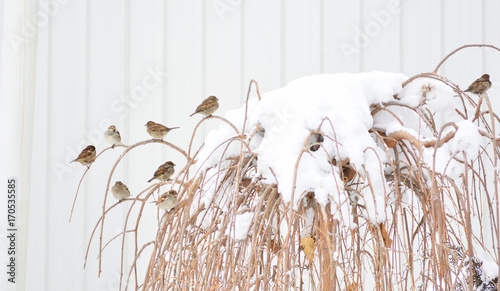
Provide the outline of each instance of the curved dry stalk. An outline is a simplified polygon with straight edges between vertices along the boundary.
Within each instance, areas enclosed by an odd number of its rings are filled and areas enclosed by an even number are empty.
[[[248,115],[248,104],[249,98],[251,91],[252,84],[254,84],[256,88],[256,91],[260,102],[261,98],[258,85],[258,84],[254,79],[252,79],[249,84],[248,91],[247,89],[247,94],[245,104],[245,111],[243,127],[242,132],[244,135],[246,127],[246,122]]]
[[[82,177],[79,182],[72,206],[69,219],[69,223],[71,223],[72,216],[78,195],[81,184],[86,174],[90,169],[90,165],[89,167],[87,167],[87,168],[82,176]]]
[[[157,214],[158,228],[155,238],[141,247],[136,235],[144,226],[140,224],[147,198],[166,183],[161,182],[149,187],[130,207],[122,230],[101,248],[101,253],[110,242],[122,236],[122,253],[120,288],[124,277],[124,244],[127,234],[134,233],[134,260],[128,271],[125,289],[135,273],[135,289],[152,290],[215,290],[223,288],[245,290],[307,288],[332,290],[361,288],[366,280],[373,280],[376,288],[405,290],[423,288],[459,289],[472,281],[463,276],[465,268],[472,272],[468,259],[482,248],[493,256],[497,255],[490,246],[498,247],[496,242],[488,244],[473,226],[478,224],[483,231],[483,221],[490,221],[491,231],[498,238],[498,194],[492,195],[490,179],[486,174],[488,167],[495,165],[500,154],[494,124],[498,118],[490,107],[483,113],[477,108],[489,100],[484,95],[477,105],[452,82],[434,73],[420,74],[439,80],[457,91],[465,110],[457,115],[467,119],[466,101],[475,109],[474,121],[480,129],[479,134],[489,141],[472,160],[456,155],[444,161],[444,174],[453,167],[461,167],[467,174],[454,179],[436,171],[437,149],[453,139],[457,128],[455,123],[437,124],[432,113],[421,108],[412,108],[396,102],[389,102],[372,110],[372,116],[385,109],[403,125],[403,121],[385,107],[393,106],[406,107],[417,114],[422,126],[432,131],[433,140],[420,140],[406,133],[397,132],[386,137],[383,130],[369,129],[380,151],[371,148],[379,162],[379,173],[387,182],[375,188],[373,176],[359,175],[347,184],[338,181],[336,166],[330,165],[338,192],[349,198],[335,205],[332,194],[328,205],[320,205],[314,198],[315,193],[295,193],[303,154],[309,152],[307,146],[312,135],[320,133],[329,144],[317,143],[323,151],[322,158],[338,159],[342,168],[341,152],[332,120],[323,118],[316,129],[311,129],[296,160],[290,202],[285,203],[279,191],[280,184],[263,180],[254,161],[260,157],[249,148],[253,137],[261,131],[260,126],[250,129],[246,128],[249,95],[253,83],[261,100],[257,82],[251,80],[248,87],[243,127],[240,131],[228,121],[218,116],[207,117],[198,122],[191,137],[186,165],[171,183],[177,189],[182,206],[162,215]],[[209,153],[209,160],[216,154],[222,153],[216,164],[205,170],[207,161],[194,161],[200,150],[191,158],[193,141],[199,126],[211,117],[234,128],[235,135],[224,141]],[[382,224],[372,224],[369,209],[358,198],[373,192],[383,188],[385,196],[377,203],[384,203],[387,220]],[[149,245],[153,247],[142,283],[137,280],[139,257]],[[241,228],[236,217],[252,212],[246,237],[236,240],[236,234]],[[303,235],[314,239],[314,256],[309,260],[300,242]],[[225,157],[229,148],[237,146],[232,142],[241,142],[239,156]],[[101,240],[104,224],[103,219],[115,205],[104,211],[91,236],[101,225]],[[195,173],[196,178],[189,179],[189,169],[196,162],[200,167]],[[481,198],[490,205],[483,213],[474,213],[474,207],[480,212]],[[136,217],[130,213],[140,201],[141,209]],[[136,218],[134,229],[128,227],[131,217]],[[111,172],[105,195],[118,160]],[[344,208],[350,213],[343,216]],[[392,138],[395,145],[389,146]]]
[[[140,255],[146,248],[147,247],[152,244],[156,244],[156,241],[150,241],[142,246],[140,250],[138,251],[136,256],[135,257],[131,267],[128,275],[127,280],[126,290],[128,290],[128,283],[130,279],[131,273],[132,275],[132,270],[134,270],[137,262],[137,260],[140,256]],[[136,290],[138,290],[138,287],[140,286],[136,286]]]
[[[123,235],[124,237],[126,233],[135,232],[135,230],[131,229],[132,230],[127,230],[119,233],[117,234],[108,241],[103,247],[102,251],[104,251],[109,244],[117,238]],[[100,253],[99,257],[101,255]],[[121,287],[120,288],[121,290]]]
[[[89,239],[89,243],[88,243],[85,257],[84,262],[84,269],[85,269],[90,248],[91,243],[93,239],[93,237],[101,221],[101,220],[105,217],[101,216],[94,226],[93,230]],[[105,215],[115,207],[126,201],[129,201],[140,200],[142,199],[134,198],[129,198],[119,202],[121,201],[116,202],[115,204],[111,206],[107,209]],[[144,192],[148,191],[149,188],[155,187],[158,185],[150,185],[150,186],[137,195],[137,197],[140,197]]]
[[[450,53],[443,59],[440,62],[432,72],[418,74],[410,78],[406,81],[404,82],[402,86],[403,88],[409,83],[418,78],[427,77],[436,77],[436,79],[441,80],[441,76],[437,74],[437,72],[444,62],[450,57],[457,52],[463,49],[471,47],[488,47],[500,51],[500,49],[492,45],[482,44],[473,44],[469,45],[465,45],[456,49]]]
[[[119,290],[121,290],[122,282],[123,281],[124,255],[125,235],[122,236],[121,248],[120,269],[120,279]],[[142,202],[141,209],[141,213],[144,206],[150,195],[160,187],[160,186],[154,187],[156,186],[148,187],[148,188],[152,188],[151,189],[141,201]],[[128,224],[128,220],[129,218],[136,201],[134,201],[130,207],[125,218],[125,221],[122,234],[123,233],[125,233]],[[137,227],[132,230],[135,234],[136,241],[136,250],[137,248],[137,235],[138,227],[136,226]],[[137,277],[136,275],[136,291],[137,289]],[[137,221],[141,220],[140,219],[140,215],[138,218],[137,216]],[[104,251],[104,247],[100,252]],[[137,196],[139,196],[143,193],[141,193]]]
[[[495,46],[486,44],[472,44],[468,45],[465,45],[460,47],[456,49],[450,53],[443,59],[441,61],[436,67],[433,71],[433,73],[437,73],[437,72],[442,65],[446,60],[457,52],[463,49],[471,47],[485,47],[494,49],[498,51],[500,51],[500,49]]]
[[[190,140],[188,151],[188,155],[190,155],[192,149],[192,145],[198,128],[202,123],[212,118],[221,120],[223,121],[230,126],[234,130],[237,135],[240,135],[240,133],[236,126],[230,122],[226,119],[222,117],[218,116],[210,115],[200,120],[195,127],[193,131],[193,133]]]
[[[448,133],[444,138],[440,139],[431,140],[425,141],[420,141],[415,137],[407,132],[403,131],[395,131],[385,138],[383,136],[383,139],[389,148],[394,148],[399,140],[406,140],[412,144],[416,148],[421,150],[423,147],[428,148],[434,147],[438,148],[442,146],[446,143],[450,141],[455,135],[455,131]],[[453,123],[454,127],[457,129],[458,127]]]
[[[375,116],[375,114],[383,110],[387,111],[389,113],[403,126],[404,126],[404,124],[402,120],[393,112],[387,108],[385,107],[376,106],[378,107],[376,109],[372,111],[371,115],[374,116]],[[413,107],[412,110],[414,110]],[[399,107],[399,104],[398,105]]]
[[[493,166],[495,171],[493,183],[495,199],[496,199],[496,225],[499,226],[500,224],[500,203],[499,199],[500,199],[498,191],[498,155],[494,155]],[[493,137],[496,137],[495,124],[495,120],[493,116],[494,115],[490,115],[491,121],[490,119],[491,125],[491,133]],[[491,104],[489,99],[487,95],[485,97],[489,111],[493,112]],[[500,263],[500,243],[497,247],[497,263]],[[497,242],[500,242],[500,231],[496,228],[495,231]],[[496,138],[492,138],[492,144],[494,149],[497,149],[498,147]],[[499,269],[499,273],[497,278],[500,278],[500,267]]]
[[[436,73],[422,73],[424,74],[419,74],[411,77],[402,84],[403,88],[410,83],[415,80],[419,78],[423,78],[424,77],[434,79],[439,81],[450,87],[453,91],[457,93],[459,98],[460,98],[463,106],[464,113],[460,112],[457,108],[455,110],[459,115],[465,119],[469,118],[468,117],[467,109],[465,104],[464,97],[467,99],[472,106],[476,106],[473,100],[466,94],[461,90],[459,89],[458,85],[455,84],[451,81],[443,76],[439,75]]]
[[[413,76],[408,79],[404,82],[403,82],[402,86],[403,88],[410,83],[415,80],[419,78],[430,77],[428,78],[436,77],[434,78],[440,80],[439,78],[440,76],[435,73],[431,72],[429,73],[421,73]]]
[[[115,170],[119,163],[123,158],[126,154],[137,147],[148,144],[153,143],[161,143],[166,145],[176,150],[182,154],[189,162],[191,159],[185,152],[185,151],[174,145],[166,141],[161,140],[157,139],[152,139],[139,142],[127,147],[127,148],[117,159],[110,172],[107,183],[102,209],[101,229],[100,233],[99,244],[99,249],[102,250],[102,239],[104,228],[104,218],[106,213],[105,208],[108,193],[112,177]],[[100,256],[99,258],[98,277],[100,277],[102,261]]]
[[[90,170],[90,166],[96,162],[94,161],[93,163],[88,166],[86,170],[82,176],[78,185],[74,200],[72,206],[70,214],[69,223],[71,223],[72,216],[74,208],[78,195],[81,184],[88,170]],[[108,147],[103,150],[98,154],[97,155],[95,160],[97,160],[98,157],[106,151],[113,148],[113,147]],[[126,147],[128,146],[122,145],[116,145],[115,147]]]

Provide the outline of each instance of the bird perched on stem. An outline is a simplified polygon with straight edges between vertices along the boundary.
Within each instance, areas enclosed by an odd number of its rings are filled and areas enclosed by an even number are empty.
[[[166,181],[174,174],[175,170],[174,168],[175,164],[173,162],[169,161],[159,166],[157,170],[155,172],[153,176],[148,182],[150,182],[154,179],[156,179],[162,181]]]
[[[177,196],[178,194],[176,190],[170,190],[170,191],[163,193],[157,201],[154,201],[158,207],[165,210],[169,210],[177,206]]]
[[[154,121],[148,121],[146,125],[148,134],[154,138],[159,139],[163,139],[167,134],[167,133],[173,129],[176,129],[180,127],[177,127],[169,128],[161,124],[153,122]]]
[[[120,201],[125,199],[129,197],[130,196],[130,192],[127,186],[120,181],[117,181],[111,190],[113,197]]]
[[[108,142],[112,147],[113,148],[118,144],[122,144],[121,137],[121,136],[118,130],[117,132],[115,125],[111,125],[105,132],[104,134],[106,142]]]
[[[82,151],[75,160],[71,161],[70,163],[74,162],[78,162],[85,166],[90,166],[90,164],[94,162],[96,158],[96,150],[94,146],[93,145],[89,145],[84,149]]]
[[[474,94],[481,95],[491,87],[490,76],[487,74],[483,74],[480,78],[474,81],[464,92],[470,92]]]
[[[211,97],[206,98],[196,109],[194,113],[189,116],[193,116],[195,114],[200,113],[206,116],[209,116],[213,114],[219,107],[218,98],[214,96],[209,96]]]

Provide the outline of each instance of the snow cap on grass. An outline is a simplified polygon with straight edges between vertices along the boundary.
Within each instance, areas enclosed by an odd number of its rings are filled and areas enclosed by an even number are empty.
[[[454,158],[463,159],[462,151],[466,153],[468,159],[475,159],[479,152],[480,138],[478,129],[476,125],[457,114],[456,109],[463,111],[464,106],[451,87],[438,80],[427,78],[420,78],[409,83],[399,94],[399,103],[409,107],[395,106],[387,106],[388,111],[380,111],[374,118],[374,127],[385,130],[387,135],[397,131],[403,131],[422,141],[437,140],[438,133],[445,124],[453,122],[458,126],[457,130],[451,126],[447,126],[440,135],[441,139],[451,132],[455,132],[455,136],[448,142],[436,149],[432,147],[422,149],[424,161],[430,169],[454,179],[458,178],[465,172],[462,164]],[[434,123],[433,129],[418,113],[431,116]]]
[[[499,269],[498,265],[494,262],[486,260],[482,260],[482,265],[481,267],[483,271],[482,277],[482,281],[485,282],[489,282],[498,277]]]
[[[480,136],[478,128],[475,124],[468,120],[464,120],[457,123],[458,128],[455,133],[454,137],[447,143],[446,143],[434,153],[434,148],[428,148],[424,149],[424,161],[428,164],[430,168],[441,174],[448,176],[453,179],[459,179],[465,170],[463,164],[455,159],[462,160],[464,159],[463,153],[465,153],[468,160],[474,160],[479,155],[480,141]],[[452,127],[449,127],[447,131],[443,131],[442,137],[446,135],[448,132],[456,130]]]
[[[413,81],[405,86],[398,95],[399,99],[396,103],[408,106],[387,106],[385,110],[380,111],[374,118],[374,127],[386,130],[386,134],[388,135],[396,131],[402,131],[406,132],[420,140],[434,139],[434,133],[422,119],[417,112],[419,112],[437,114],[434,118],[438,128],[443,124],[447,122],[455,122],[463,119],[455,112],[455,108],[461,108],[462,106],[460,99],[454,97],[455,93],[449,86],[438,80],[426,78],[420,78]],[[413,108],[422,107],[416,112]],[[393,114],[397,117],[396,119]]]
[[[452,145],[452,150],[455,154],[464,151],[468,158],[474,159],[478,154],[480,142],[480,137],[479,133],[478,128],[475,124],[468,120],[464,120],[458,124],[458,129],[455,134]]]
[[[385,151],[378,146],[369,132],[373,125],[373,119],[370,112],[370,105],[394,100],[393,96],[401,91],[401,85],[407,78],[402,74],[374,72],[355,74],[346,73],[330,75],[319,75],[304,77],[294,81],[282,88],[263,94],[260,101],[255,97],[248,101],[248,117],[244,135],[248,136],[257,129],[261,128],[250,144],[250,149],[258,155],[257,164],[258,174],[269,183],[276,183],[285,202],[293,202],[295,207],[306,192],[314,192],[316,200],[323,205],[332,202],[332,212],[337,218],[344,219],[349,212],[349,203],[338,168],[330,164],[331,157],[341,161],[349,157],[352,166],[365,177],[369,176],[371,187],[363,192],[370,218],[374,223],[385,221],[384,207],[386,184],[380,164],[385,161]],[[212,131],[208,136],[198,158],[201,171],[209,168],[223,160],[240,154],[241,145],[239,141],[230,141],[236,134],[231,127],[223,123],[218,130]],[[325,139],[318,151],[301,153],[309,135],[314,129],[324,133]],[[245,110],[244,105],[241,109],[230,111],[225,117],[241,131]]]
[[[230,226],[226,230],[226,235],[231,235],[232,238],[238,241],[238,240],[242,240],[246,238],[251,224],[254,213],[250,212],[245,212],[247,213],[240,214],[235,216],[234,229]]]

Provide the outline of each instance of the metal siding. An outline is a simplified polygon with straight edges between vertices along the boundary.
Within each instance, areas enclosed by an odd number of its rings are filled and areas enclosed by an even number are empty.
[[[298,77],[313,74],[380,70],[405,73],[409,76],[432,70],[445,55],[459,46],[470,43],[487,43],[500,46],[499,1],[399,1],[401,13],[392,15],[388,23],[377,23],[381,28],[360,51],[347,57],[341,45],[356,46],[356,34],[378,21],[373,15],[386,10],[390,1],[335,1],[331,0],[297,1],[192,1],[143,1],[132,0],[124,2],[71,1],[63,6],[39,34],[38,77],[47,83],[37,87],[37,109],[35,125],[45,136],[35,133],[46,160],[35,156],[33,169],[40,173],[33,177],[33,203],[42,205],[40,209],[32,209],[30,227],[32,235],[29,244],[28,291],[43,286],[47,290],[114,290],[119,265],[117,248],[105,250],[101,279],[97,278],[97,235],[94,240],[86,270],[82,273],[83,258],[92,228],[100,215],[107,176],[115,159],[123,149],[110,150],[93,166],[81,188],[71,225],[68,220],[74,194],[85,167],[72,165],[60,180],[52,168],[57,162],[65,166],[87,140],[85,133],[99,128],[99,121],[108,118],[118,125],[125,143],[130,144],[149,138],[143,125],[150,120],[182,128],[169,134],[166,139],[186,149],[194,127],[201,117],[189,115],[204,98],[213,93],[221,99],[220,115],[242,105],[250,79],[258,80],[262,93],[275,89]],[[147,179],[160,163],[170,158],[181,168],[185,160],[170,149],[157,144],[131,152],[112,180],[123,179],[134,194],[145,188]],[[465,87],[485,70],[491,74],[494,83],[498,87],[500,53],[485,49],[470,49],[454,56],[439,72]],[[157,88],[148,92],[129,113],[112,111],[112,103],[125,94],[125,102],[134,101],[130,93],[148,74],[148,69],[159,65],[166,74]],[[122,228],[123,210],[107,217],[108,238]],[[209,129],[218,127],[217,121],[204,123],[195,140],[197,145],[201,144]],[[102,139],[96,146],[99,151],[108,146]],[[144,237],[154,233],[154,227]],[[47,163],[45,167],[35,163]]]

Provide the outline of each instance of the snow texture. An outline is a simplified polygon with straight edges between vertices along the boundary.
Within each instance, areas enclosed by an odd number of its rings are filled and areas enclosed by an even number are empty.
[[[482,265],[481,267],[483,271],[482,276],[482,281],[488,284],[493,285],[490,282],[497,278],[498,278],[499,268],[497,263],[490,261],[484,260],[482,261]]]
[[[250,212],[245,213],[241,214],[235,216],[235,220],[234,231],[231,227],[226,230],[226,235],[231,235],[232,238],[237,241],[245,239],[247,237],[254,213]]]
[[[365,205],[368,217],[372,223],[380,223],[386,220],[386,196],[389,188],[384,176],[383,163],[387,162],[386,148],[368,130],[375,128],[386,130],[387,134],[396,131],[405,131],[422,141],[436,139],[436,133],[428,127],[414,110],[400,106],[387,107],[393,112],[381,111],[372,118],[370,106],[389,102],[429,111],[435,115],[437,126],[441,126],[440,118],[446,122],[461,120],[455,138],[437,150],[435,163],[433,159],[435,148],[423,149],[424,160],[431,169],[434,162],[436,171],[458,177],[463,167],[452,157],[457,154],[463,159],[463,151],[470,160],[478,155],[479,139],[478,129],[471,121],[456,119],[454,109],[457,101],[451,88],[438,81],[427,79],[419,79],[402,89],[403,82],[407,79],[406,75],[383,72],[372,72],[356,74],[344,73],[340,74],[307,76],[296,80],[281,88],[262,95],[262,101],[255,96],[248,101],[248,116],[244,134],[249,138],[254,133],[249,146],[251,151],[258,155],[256,176],[262,178],[268,183],[276,183],[285,203],[290,202],[296,207],[307,192],[314,192],[315,198],[322,206],[332,202],[332,215],[346,224],[350,224],[349,200],[338,168],[329,163],[332,159],[343,160],[347,158],[362,178],[360,187],[362,196],[358,203]],[[233,128],[224,123],[216,130],[210,132],[200,153],[198,161],[201,171],[212,170],[226,158],[240,156],[241,142],[231,139],[237,135]],[[311,132],[318,130],[325,137],[320,150],[303,152]],[[241,108],[228,112],[225,117],[241,131],[244,127],[245,105]],[[442,136],[455,129],[451,126]],[[213,191],[208,191],[207,195],[213,195]]]

